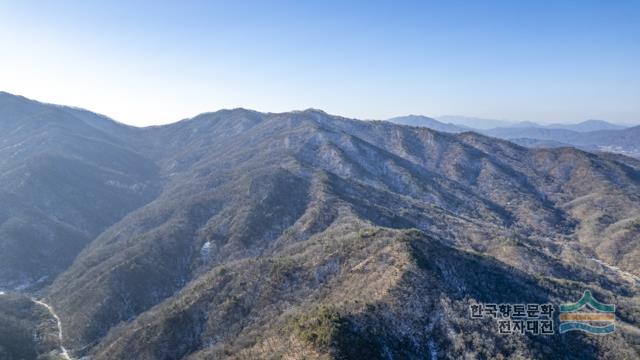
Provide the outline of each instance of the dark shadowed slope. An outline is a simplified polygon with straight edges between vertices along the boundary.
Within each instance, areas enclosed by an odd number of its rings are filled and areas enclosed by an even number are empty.
[[[134,209],[151,200],[158,192],[158,168],[155,163],[138,154],[127,140],[127,136],[134,137],[138,130],[114,122],[104,117],[82,110],[40,103],[0,92],[0,198],[3,205],[0,209],[0,287],[25,286],[54,275],[68,267],[78,252],[101,232]]]

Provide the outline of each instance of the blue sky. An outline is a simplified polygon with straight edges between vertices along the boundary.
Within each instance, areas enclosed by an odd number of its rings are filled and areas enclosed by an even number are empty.
[[[0,1],[0,89],[44,101],[85,107],[129,124],[142,125],[166,123],[222,108],[244,107],[264,111],[284,111],[314,107],[331,113],[366,119],[380,119],[412,113],[436,116],[448,114],[545,122],[574,122],[594,118],[623,123],[640,123],[640,1],[242,1]]]

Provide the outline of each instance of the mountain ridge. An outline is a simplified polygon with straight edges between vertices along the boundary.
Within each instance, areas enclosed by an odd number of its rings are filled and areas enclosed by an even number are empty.
[[[88,182],[117,192],[80,191],[111,200],[141,194],[122,217],[114,216],[90,233],[68,263],[40,286],[65,328],[64,346],[76,356],[139,358],[261,358],[272,352],[296,358],[354,358],[353,349],[371,349],[370,358],[383,358],[386,349],[396,356],[418,358],[431,348],[452,359],[468,352],[477,356],[547,356],[567,346],[583,356],[613,352],[630,357],[639,350],[631,334],[639,325],[636,281],[589,258],[637,274],[640,227],[634,226],[640,206],[640,169],[632,159],[594,154],[571,148],[532,149],[471,132],[454,134],[378,121],[369,122],[335,116],[316,110],[282,113],[260,113],[243,108],[203,114],[168,125],[113,132],[113,140],[130,153],[99,146],[101,158],[86,150],[104,143],[99,141],[76,147],[65,136],[85,133],[86,128],[64,127],[64,135],[46,130],[44,144],[56,144],[65,160],[78,158],[92,166]],[[584,337],[559,338],[547,343],[524,337],[505,345],[497,334],[485,334],[496,346],[479,349],[463,344],[483,335],[481,328],[465,319],[468,300],[491,301],[491,295],[506,293],[505,301],[568,301],[579,295],[581,286],[590,286],[600,298],[625,308],[620,322],[629,328],[601,343]],[[112,173],[148,168],[135,176],[130,174],[109,185]],[[448,329],[466,327],[473,330],[462,343]],[[14,140],[25,153],[20,159],[32,163],[26,151],[40,147]],[[410,304],[419,320],[415,324],[400,304]],[[79,202],[57,202],[70,210],[90,200],[81,197]],[[67,183],[77,175],[61,173],[56,179]],[[485,269],[487,275],[468,274],[468,268]],[[150,192],[135,190],[136,184],[146,184]],[[34,192],[29,186],[6,192]],[[442,305],[448,317],[437,316]],[[60,187],[47,187],[54,196]],[[105,138],[92,130],[93,138]]]
[[[387,121],[397,124],[402,125],[425,127],[440,131],[453,133],[457,133],[466,131],[470,130],[469,128],[452,124],[453,123],[444,123],[437,120],[433,118],[428,117],[419,115],[409,115],[405,116],[401,116],[388,119]]]

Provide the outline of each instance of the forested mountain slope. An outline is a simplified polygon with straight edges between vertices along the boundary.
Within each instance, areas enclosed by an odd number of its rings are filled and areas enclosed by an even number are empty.
[[[531,149],[471,132],[453,134],[383,122],[366,122],[334,116],[315,110],[274,114],[237,109],[204,114],[169,125],[138,129],[128,127],[85,111],[42,104],[4,95],[0,152],[16,154],[16,160],[2,162],[3,192],[9,205],[2,208],[1,256],[17,261],[23,257],[46,260],[47,267],[4,265],[5,285],[49,275],[52,281],[44,293],[63,321],[65,346],[76,355],[92,355],[95,359],[256,358],[358,358],[366,348],[368,358],[425,358],[424,354],[447,357],[551,357],[560,350],[579,358],[600,355],[637,357],[640,316],[638,284],[640,247],[640,171],[636,161],[622,156],[597,155],[570,148]],[[470,302],[574,302],[587,287],[603,301],[618,304],[619,332],[603,339],[576,334],[551,337],[501,337],[467,317]],[[47,246],[64,254],[64,259],[41,250]]]

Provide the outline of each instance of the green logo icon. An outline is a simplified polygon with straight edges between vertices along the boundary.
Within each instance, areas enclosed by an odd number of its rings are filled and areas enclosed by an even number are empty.
[[[575,303],[560,305],[560,321],[559,332],[563,333],[571,331],[581,331],[593,334],[608,334],[615,331],[615,305],[601,303],[597,301],[589,290],[586,290],[581,298]],[[580,311],[587,307],[595,311],[587,312]]]

